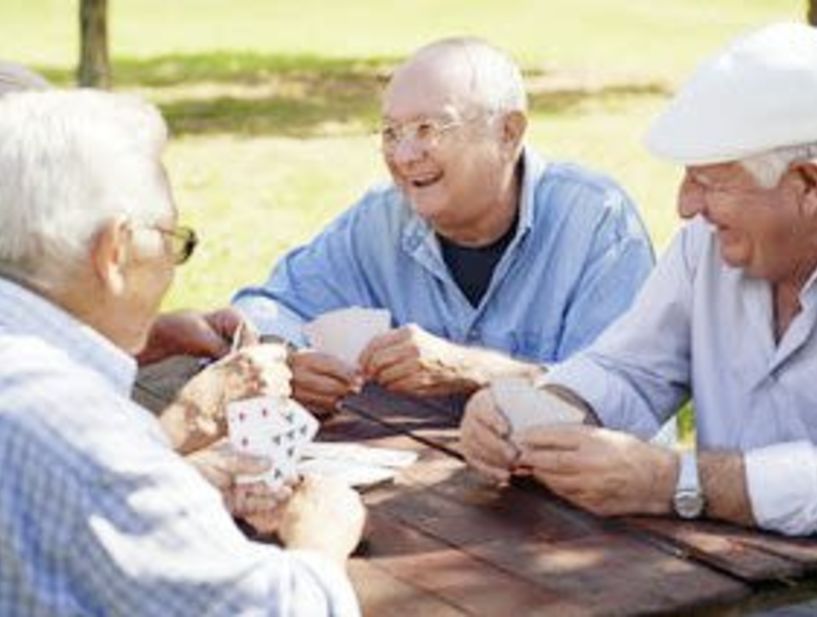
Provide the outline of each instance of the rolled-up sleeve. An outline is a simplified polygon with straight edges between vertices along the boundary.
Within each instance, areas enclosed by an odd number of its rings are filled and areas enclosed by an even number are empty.
[[[748,451],[744,455],[746,482],[753,512],[757,525],[762,528],[794,536],[814,534],[817,530],[817,449],[808,440],[776,444]]]

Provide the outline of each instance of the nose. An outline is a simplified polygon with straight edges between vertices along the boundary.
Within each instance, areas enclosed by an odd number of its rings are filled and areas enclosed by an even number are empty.
[[[699,214],[705,214],[706,208],[706,201],[703,187],[693,181],[687,176],[682,183],[678,195],[678,212],[681,217],[685,219],[692,218]]]
[[[425,151],[418,141],[418,140],[410,136],[402,136],[395,145],[389,156],[395,164],[402,165],[413,163],[423,158]]]

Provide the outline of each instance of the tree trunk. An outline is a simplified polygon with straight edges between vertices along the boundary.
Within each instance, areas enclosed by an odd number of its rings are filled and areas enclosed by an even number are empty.
[[[78,82],[81,87],[110,88],[111,75],[108,52],[107,21],[108,0],[81,0],[80,5],[80,61],[78,69]]]
[[[817,26],[817,0],[809,0],[808,7],[808,16],[807,16],[809,24],[814,25],[812,26]]]

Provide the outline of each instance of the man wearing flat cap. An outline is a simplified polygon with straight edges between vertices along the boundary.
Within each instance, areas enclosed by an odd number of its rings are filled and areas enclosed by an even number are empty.
[[[586,350],[552,369],[541,385],[585,410],[585,425],[566,427],[537,427],[508,440],[507,427],[488,390],[476,394],[469,403],[462,430],[466,457],[482,473],[500,482],[514,473],[527,473],[570,502],[603,515],[674,513],[685,518],[705,516],[796,536],[817,532],[817,282],[817,30],[804,25],[777,24],[741,38],[700,68],[654,123],[645,142],[654,154],[686,166],[678,198],[679,215],[687,220],[629,311]],[[691,398],[695,408],[697,452],[675,453],[644,440]]]

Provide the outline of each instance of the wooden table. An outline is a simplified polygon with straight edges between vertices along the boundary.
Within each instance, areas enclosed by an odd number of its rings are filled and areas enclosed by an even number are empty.
[[[394,483],[370,489],[363,495],[369,511],[364,554],[351,560],[350,572],[366,616],[494,615],[498,616],[679,614],[738,615],[816,597],[817,540],[789,539],[710,522],[691,523],[659,518],[602,519],[577,509],[530,482],[521,482],[501,490],[484,484],[464,464],[458,452],[457,430],[462,401],[425,401],[398,397],[370,386],[360,395],[346,399],[343,412],[322,427],[322,440],[353,440],[372,445],[413,450],[420,455],[417,463],[402,472]],[[152,393],[140,388],[142,401],[155,408],[173,392],[174,372],[159,368],[145,381]],[[809,608],[797,615],[817,614],[817,603]]]

